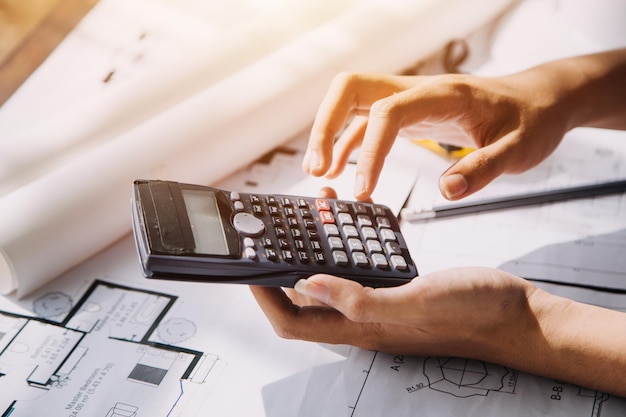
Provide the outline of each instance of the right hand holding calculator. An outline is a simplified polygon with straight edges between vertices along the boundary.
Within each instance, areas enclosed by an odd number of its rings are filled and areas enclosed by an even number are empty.
[[[301,196],[241,193],[204,186],[157,180],[135,180],[133,196],[133,231],[145,277],[220,283],[237,283],[269,286],[292,287],[300,279],[318,273],[330,274],[353,280],[367,286],[384,287],[400,285],[408,282],[418,274],[400,230],[397,220],[388,207],[378,204]]]

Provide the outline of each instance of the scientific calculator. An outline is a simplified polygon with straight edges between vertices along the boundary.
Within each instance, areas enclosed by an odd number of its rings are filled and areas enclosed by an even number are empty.
[[[326,273],[350,279],[367,286],[378,287],[395,286],[410,282],[418,273],[399,228],[398,221],[389,208],[380,204],[303,196],[243,193],[204,186],[159,180],[135,180],[133,186],[132,213],[134,234],[144,276],[154,278],[224,283],[237,283],[268,286],[293,287],[298,280],[316,273]]]

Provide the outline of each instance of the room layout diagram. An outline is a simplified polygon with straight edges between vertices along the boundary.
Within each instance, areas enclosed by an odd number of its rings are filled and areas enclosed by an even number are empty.
[[[31,317],[0,311],[0,416],[5,417],[44,415],[123,417],[146,416],[179,416],[188,395],[207,382],[212,370],[219,359],[217,355],[179,347],[172,344],[184,340],[196,330],[193,323],[184,319],[163,319],[176,300],[174,296],[116,285],[96,280],[75,305],[68,296],[59,292],[48,293],[34,301],[33,307],[38,317]],[[66,317],[59,323],[48,318],[57,316]]]
[[[342,372],[326,406],[324,415],[348,417],[393,415],[398,417],[455,415],[472,416],[496,416],[505,414],[512,417],[531,415],[544,415],[570,417],[604,417],[623,416],[626,409],[626,399],[578,386],[523,373],[500,365],[470,359],[439,357],[412,357],[353,349],[350,354]]]

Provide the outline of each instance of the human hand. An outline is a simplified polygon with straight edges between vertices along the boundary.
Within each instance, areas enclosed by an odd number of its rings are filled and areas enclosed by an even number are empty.
[[[418,277],[403,286],[376,289],[362,286],[356,282],[327,275],[315,275],[296,284],[295,292],[302,295],[298,305],[279,288],[250,286],[254,296],[279,336],[286,338],[355,346],[395,354],[461,357],[492,362],[526,372],[626,397],[623,375],[626,370],[626,336],[623,330],[626,325],[626,314],[551,295],[520,278],[499,270],[481,267],[450,269]],[[314,300],[313,305],[303,300]]]
[[[416,278],[409,283],[398,287],[373,289],[352,281],[328,275],[315,275],[296,284],[295,291],[316,301],[312,304],[296,304],[281,288],[251,287],[254,296],[276,331],[281,337],[300,339],[318,342],[350,345],[397,354],[460,356],[492,361],[498,354],[493,351],[493,340],[497,341],[497,349],[519,349],[515,340],[529,336],[529,330],[534,328],[536,320],[529,306],[529,300],[537,288],[520,278],[496,269],[469,267],[445,270]]]
[[[553,151],[569,128],[567,116],[556,104],[559,98],[556,81],[539,70],[531,70],[509,76],[489,79],[468,75],[450,74],[435,76],[399,76],[372,74],[343,73],[335,77],[318,111],[311,133],[303,164],[304,171],[312,175],[333,178],[341,173],[351,152],[360,146],[355,179],[355,197],[360,200],[369,198],[375,187],[385,159],[396,137],[400,133],[416,138],[425,137],[454,145],[478,148],[448,168],[440,178],[439,186],[443,196],[454,201],[478,191],[502,173],[520,173],[536,165]],[[351,118],[351,122],[335,143],[335,138]]]

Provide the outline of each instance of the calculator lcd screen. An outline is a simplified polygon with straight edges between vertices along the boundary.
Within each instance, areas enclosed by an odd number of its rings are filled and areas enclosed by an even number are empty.
[[[199,254],[216,255],[229,255],[229,250],[226,236],[215,193],[203,190],[183,189],[182,193],[191,226],[196,248],[195,252]]]

